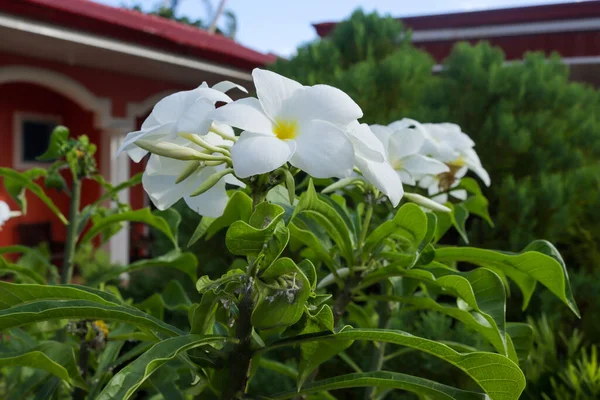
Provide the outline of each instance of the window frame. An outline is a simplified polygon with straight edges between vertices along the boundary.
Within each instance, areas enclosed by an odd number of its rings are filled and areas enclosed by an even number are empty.
[[[22,146],[24,134],[23,129],[23,122],[27,121],[38,122],[42,122],[46,123],[50,122],[56,125],[62,125],[62,116],[54,114],[41,113],[21,111],[16,111],[13,116],[13,168],[19,170],[29,169],[37,167],[46,168],[48,163],[33,161],[26,161],[22,158],[23,154],[23,150]]]

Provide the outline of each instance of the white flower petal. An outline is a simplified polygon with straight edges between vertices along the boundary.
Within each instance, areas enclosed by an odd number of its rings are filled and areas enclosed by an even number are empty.
[[[157,126],[161,124],[151,112],[147,118],[146,118],[142,124],[141,129],[142,130],[148,130]]]
[[[163,175],[158,173],[150,174],[146,170],[142,177],[142,185],[154,205],[160,210],[164,210],[170,207],[187,194],[189,194],[192,189],[194,181],[191,177],[178,184],[175,183],[177,179],[177,175]],[[156,156],[152,154],[151,159]]]
[[[402,164],[403,168],[407,170],[410,174],[414,176],[431,175],[438,175],[438,174],[450,171],[449,167],[445,164],[441,162],[431,158],[418,154],[414,154],[403,159],[402,160]]]
[[[227,174],[229,175],[225,175],[224,178],[225,183],[232,185],[233,185],[244,188],[246,187],[246,184],[241,181],[238,179],[232,174]]]
[[[375,162],[367,159],[357,158],[356,162],[365,179],[377,188],[387,196],[394,207],[398,205],[404,193],[403,187],[400,177],[388,162]]]
[[[0,201],[0,226],[2,226],[11,216],[11,212],[9,207],[7,203],[3,201]]]
[[[236,88],[245,93],[248,93],[247,89],[244,87],[235,83],[228,81],[223,81],[216,84],[212,87],[212,89],[225,93],[230,90],[234,88]]]
[[[468,196],[467,191],[463,189],[459,189],[457,190],[453,190],[449,192],[451,196],[456,198],[460,200],[466,200]]]
[[[390,160],[400,159],[410,155],[417,154],[425,142],[425,138],[420,130],[409,128],[394,131],[389,140],[389,148],[388,148]]]
[[[177,133],[192,133],[200,135],[205,135],[210,128],[212,121],[210,118],[210,114],[215,110],[214,104],[208,100],[200,98],[187,108],[187,109],[179,119],[177,123]]]
[[[225,181],[224,179],[220,179],[213,187],[198,196],[192,197],[188,195],[184,196],[184,200],[189,207],[196,212],[201,215],[209,217],[217,217],[221,216],[228,202],[228,197],[226,192]],[[201,171],[198,181],[198,185],[203,182],[217,171],[213,168],[206,168]]]
[[[349,176],[352,171],[354,164],[354,149],[350,140],[343,131],[334,125],[323,121],[314,121],[302,125],[298,134],[295,138],[297,147],[295,152],[290,160],[291,164],[301,169],[310,175],[316,178],[339,177],[344,177]]]
[[[389,157],[389,140],[393,132],[393,131],[386,126],[374,124],[369,126],[371,130],[383,145],[386,153],[386,157]]]
[[[284,102],[291,97],[293,93],[304,86],[297,82],[270,71],[255,68],[252,73],[255,86],[257,90],[257,95],[261,105],[267,115],[274,119],[278,114]]]
[[[283,141],[273,136],[268,136],[252,132],[244,131],[237,142],[231,147],[231,155],[236,176],[242,179],[254,175],[270,172],[278,168],[288,161],[296,149],[296,143],[293,141]]]
[[[384,146],[375,134],[371,130],[367,124],[360,124],[356,121],[355,121],[349,125],[348,130],[349,136],[355,150],[355,156],[360,157],[367,158],[373,161],[382,162],[386,160],[386,154]]]
[[[132,160],[137,163],[147,154],[147,151],[140,149],[135,145],[135,141],[142,139],[147,140],[158,140],[167,137],[173,136],[175,132],[175,123],[168,123],[160,125],[148,130],[143,130],[131,132],[127,134],[117,153],[117,157],[124,151],[126,151]],[[134,149],[136,151],[129,152]]]
[[[444,203],[448,202],[448,194],[444,193],[441,193],[441,194],[431,197],[431,201],[432,200],[440,204],[446,204]]]
[[[284,102],[279,112],[273,116],[285,120],[301,120],[305,121],[314,120],[323,120],[339,126],[340,128],[344,128],[353,121],[361,118],[363,114],[360,108],[347,94],[340,90],[331,86],[325,85],[317,85],[309,87],[305,87],[301,90],[297,90],[289,99]]]
[[[212,119],[220,123],[230,125],[246,131],[274,135],[272,131],[273,125],[271,121],[267,116],[256,98],[244,98],[223,106],[216,109],[212,115]]]
[[[403,184],[411,185],[415,185],[417,183],[416,182],[413,176],[407,171],[403,169],[396,171],[401,180]]]

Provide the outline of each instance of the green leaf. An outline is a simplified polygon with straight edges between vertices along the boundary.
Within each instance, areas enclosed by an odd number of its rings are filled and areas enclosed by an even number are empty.
[[[428,230],[428,219],[425,213],[416,205],[412,203],[407,203],[400,208],[392,220],[387,221],[378,226],[374,231],[370,233],[366,239],[363,253],[370,253],[386,238],[393,234],[399,235],[409,240],[412,244],[415,251],[418,249],[421,243],[426,237]]]
[[[0,282],[0,291],[3,295],[0,299],[0,331],[17,327],[32,323],[56,319],[97,319],[121,321],[139,327],[164,333],[170,336],[182,334],[182,331],[132,307],[124,304],[113,295],[89,288],[70,285],[61,285],[57,286],[16,284]]]
[[[44,161],[51,161],[56,159],[60,157],[64,154],[64,148],[67,144],[68,139],[69,135],[69,129],[63,126],[59,126],[55,127],[51,135],[49,145],[47,150],[41,155],[37,157],[37,160]]]
[[[0,275],[11,274],[17,275],[19,278],[32,281],[36,283],[42,284],[46,283],[46,279],[31,269],[20,265],[7,262],[3,257],[0,257]]]
[[[354,342],[351,340],[338,340],[334,341],[314,342],[303,343],[301,346],[301,358],[298,369],[297,383],[297,387],[301,388],[308,376],[320,365],[346,349]],[[304,334],[308,334],[326,331],[333,332],[334,319],[332,310],[329,306],[324,305],[313,315],[307,313],[308,317],[306,326],[302,332]]]
[[[168,253],[158,257],[151,259],[140,260],[122,268],[114,268],[107,272],[97,276],[91,276],[87,284],[94,286],[99,284],[116,278],[121,274],[125,272],[131,273],[137,271],[148,268],[157,267],[172,268],[180,270],[190,277],[194,283],[197,279],[197,269],[198,261],[194,254],[189,252],[182,253],[178,250],[173,250]]]
[[[210,239],[215,233],[224,228],[239,220],[247,222],[249,219],[252,212],[252,200],[248,195],[241,191],[237,191],[233,193],[226,206],[222,216],[215,218],[211,218],[203,217],[201,221],[189,241],[187,246],[189,247],[196,243],[201,237],[206,236],[206,240]]]
[[[320,199],[315,190],[312,178],[309,182],[306,192],[301,196],[292,216],[292,222],[298,214],[303,214],[314,220],[325,229],[328,234],[339,247],[341,255],[351,264],[353,263],[353,253],[354,245],[350,233],[351,227],[346,224],[343,217],[328,203]]]
[[[164,289],[161,294],[155,293],[150,297],[139,303],[134,305],[136,308],[149,313],[160,320],[164,319],[164,310],[176,311],[176,310],[188,312],[192,304],[185,291],[179,282],[172,280]]]
[[[296,224],[298,223],[290,222],[288,226],[291,235],[309,248],[314,251],[317,257],[322,261],[323,261],[328,268],[333,271],[335,267],[333,259],[329,252],[321,241],[317,237],[314,233],[307,229],[303,229]]]
[[[237,255],[250,256],[257,256],[263,249],[265,245],[271,238],[284,213],[284,209],[278,205],[262,202],[257,206],[255,211],[249,219],[249,223],[239,220],[234,222],[227,231],[226,236],[226,245],[230,252]]]
[[[482,218],[493,228],[494,224],[489,214],[489,202],[482,192],[479,185],[475,179],[468,177],[466,177],[461,179],[459,186],[473,195],[468,197],[462,204],[469,212]]]
[[[449,230],[452,225],[452,220],[451,213],[443,212],[434,212],[437,218],[437,222],[436,229],[434,237],[434,242],[438,242],[445,234]],[[448,207],[448,205],[453,206],[449,203],[444,204]]]
[[[128,180],[119,184],[120,185],[114,186],[108,184],[102,185],[107,189],[105,193],[93,203],[87,206],[84,210],[89,207],[96,207],[100,205],[105,201],[112,198],[118,193],[123,190],[128,189],[134,186],[142,183],[142,179],[143,173],[140,172],[132,177]]]
[[[566,267],[557,250],[548,241],[534,241],[520,253],[512,253],[465,247],[457,248],[449,247],[436,249],[436,260],[443,263],[466,262],[499,271],[514,280],[520,288],[525,289],[524,296],[524,306],[525,308],[531,296],[532,289],[530,280],[536,281],[542,284],[562,301],[579,317],[579,311],[572,295]],[[523,279],[523,275],[530,279],[528,280]]]
[[[487,393],[491,400],[517,400],[525,387],[525,378],[518,365],[506,357],[495,353],[480,352],[460,353],[439,342],[414,336],[408,333],[400,331],[376,329],[346,329],[336,334],[307,337],[299,337],[274,343],[263,351],[290,344],[342,340],[363,340],[385,342],[410,347],[427,353],[444,360],[462,370],[468,375]]]
[[[514,346],[519,362],[524,362],[528,357],[533,347],[533,329],[528,323],[508,323],[506,327],[506,331]]]
[[[187,335],[170,338],[162,341],[154,345],[134,361],[129,364],[115,375],[95,400],[126,400],[132,397],[138,388],[159,368],[180,354],[196,347],[207,344],[224,342],[230,339],[224,337],[214,336],[192,335]]]
[[[35,195],[66,225],[68,225],[68,221],[59,209],[49,197],[45,193],[41,186],[32,181],[41,176],[45,176],[45,170],[35,169],[20,173],[9,168],[0,168],[0,176],[4,176],[4,184],[7,191],[20,205],[24,213],[26,213],[26,205],[24,191],[24,189],[27,189]]]
[[[260,274],[256,283],[259,290],[259,298],[251,316],[252,325],[258,329],[270,329],[290,326],[297,322],[302,316],[306,302],[311,292],[311,283],[299,267],[290,258],[280,258]]]
[[[149,208],[145,208],[139,210],[120,213],[111,215],[102,219],[93,225],[83,237],[80,241],[81,244],[89,242],[92,239],[104,229],[111,225],[127,221],[136,222],[141,222],[149,225],[155,228],[167,236],[177,248],[177,242],[174,233],[172,232],[168,222],[163,218],[153,215]]]
[[[74,352],[71,346],[62,343],[51,341],[43,342],[34,347],[18,353],[9,352],[0,352],[0,367],[12,367],[17,366],[34,368],[44,370],[69,383],[70,384],[87,390],[87,385],[79,373]]]
[[[229,271],[216,280],[211,280],[207,275],[200,277],[196,283],[196,288],[199,293],[202,294],[208,291],[217,291],[223,286],[233,282],[236,282],[240,284],[244,282],[246,278],[246,274],[243,270],[239,269],[235,269]]]
[[[469,242],[465,224],[469,216],[469,212],[464,206],[460,204],[452,205],[448,206],[453,210],[450,214],[452,223],[455,228],[460,235],[464,242],[468,244]]]
[[[175,242],[178,242],[178,234],[179,226],[181,222],[182,218],[178,211],[174,208],[169,208],[165,210],[155,210],[151,212],[156,216],[162,218],[166,221],[168,225],[170,230],[174,236]]]
[[[498,328],[496,324],[492,325],[473,312],[466,311],[455,306],[440,304],[434,300],[428,297],[406,296],[391,296],[369,295],[368,299],[378,301],[389,301],[412,305],[411,309],[429,310],[441,313],[451,317],[461,322],[467,327],[479,333],[501,354],[507,355],[506,345],[504,335]],[[515,362],[518,360],[510,358]]]
[[[282,400],[317,392],[350,388],[365,387],[374,387],[390,389],[397,389],[411,392],[432,400],[486,400],[487,396],[482,393],[464,391],[429,380],[409,375],[399,373],[383,371],[376,372],[354,373],[335,377],[314,382],[307,385],[299,391],[277,394],[268,398],[272,400]]]

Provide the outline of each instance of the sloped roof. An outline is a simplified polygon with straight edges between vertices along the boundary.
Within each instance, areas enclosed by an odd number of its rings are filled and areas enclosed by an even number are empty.
[[[594,0],[592,1],[570,2],[554,4],[495,9],[486,10],[417,16],[397,18],[407,26],[416,31],[421,30],[433,30],[482,26],[514,24],[536,22],[546,22],[600,17],[600,1]],[[320,37],[328,36],[338,22],[323,22],[312,24]]]
[[[275,55],[261,53],[241,45],[230,39],[217,34],[211,34],[206,31],[171,20],[131,10],[104,5],[88,0],[0,0],[0,12],[62,26],[68,28],[91,33],[124,41],[203,59],[244,69],[250,69],[268,64],[276,59]]]

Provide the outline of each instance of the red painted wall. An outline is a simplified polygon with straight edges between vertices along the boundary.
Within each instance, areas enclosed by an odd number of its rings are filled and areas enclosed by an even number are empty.
[[[23,112],[54,115],[60,116],[62,123],[70,128],[72,135],[77,136],[83,134],[87,134],[92,142],[99,143],[99,132],[93,127],[93,115],[65,97],[40,86],[24,83],[11,83],[0,85],[0,138],[1,142],[0,161],[0,166],[14,167],[16,156],[13,152],[14,112]],[[10,220],[5,224],[0,235],[0,247],[18,242],[17,225],[22,224],[28,224],[46,222],[52,222],[52,236],[54,241],[64,241],[66,232],[64,226],[35,195],[27,192],[27,214]],[[96,199],[100,193],[98,185],[93,182],[85,182],[83,187],[82,198],[83,205],[88,204]],[[61,193],[51,188],[48,192],[50,198],[54,201],[64,214],[67,215],[69,198],[65,193]],[[3,185],[0,189],[0,199],[6,201],[14,211],[18,209],[16,204],[5,191]],[[70,183],[69,172],[63,171],[63,176]],[[95,159],[100,162],[99,153]],[[43,185],[43,180],[39,179],[38,183]]]

